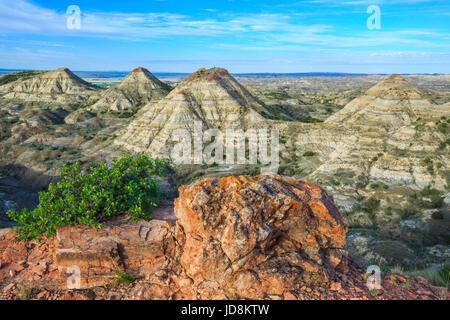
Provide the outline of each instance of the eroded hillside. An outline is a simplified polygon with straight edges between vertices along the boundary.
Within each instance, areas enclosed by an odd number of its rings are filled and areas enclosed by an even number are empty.
[[[2,226],[10,225],[3,213],[7,210],[36,205],[36,191],[46,188],[51,181],[56,181],[62,164],[80,161],[86,166],[101,160],[109,161],[120,154],[137,152],[167,157],[170,147],[169,140],[172,130],[179,128],[191,129],[194,121],[199,121],[207,128],[217,129],[232,128],[267,128],[280,130],[280,174],[316,183],[326,189],[334,198],[350,228],[346,243],[350,252],[367,263],[372,262],[391,267],[398,265],[410,268],[432,268],[450,262],[449,186],[449,101],[450,83],[448,75],[434,76],[413,75],[409,76],[309,77],[232,77],[225,69],[200,70],[171,89],[145,69],[136,69],[116,86],[106,90],[92,85],[63,68],[50,72],[34,72],[0,77],[0,188],[0,211],[3,215]],[[261,164],[228,166],[204,165],[174,166],[161,183],[171,196],[179,185],[197,181],[202,177],[260,173]]]

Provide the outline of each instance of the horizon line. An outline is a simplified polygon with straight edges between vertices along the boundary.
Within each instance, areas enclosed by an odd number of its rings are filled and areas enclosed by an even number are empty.
[[[409,75],[446,75],[450,73],[437,73],[433,72],[427,73],[399,73],[395,72],[389,73],[369,73],[339,72],[335,72],[313,71],[311,72],[230,72],[230,74],[237,75],[302,75],[306,75],[311,74],[318,75],[353,75],[357,76],[380,75],[388,75],[392,74]],[[94,72],[103,73],[109,72],[116,73],[129,73],[133,70],[126,70],[128,71],[120,70],[74,70],[68,69],[75,73],[96,73]],[[58,69],[20,69],[0,68],[0,72],[10,72],[33,71],[52,71]],[[193,73],[185,72],[177,72],[155,71],[150,71],[151,73],[156,74],[179,75],[189,75]]]

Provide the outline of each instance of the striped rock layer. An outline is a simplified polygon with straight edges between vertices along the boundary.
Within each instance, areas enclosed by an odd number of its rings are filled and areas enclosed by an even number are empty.
[[[19,99],[27,101],[53,102],[66,103],[75,103],[87,99],[89,95],[96,91],[95,87],[80,78],[74,74],[67,68],[61,68],[56,70],[50,71],[25,80],[20,79],[0,87],[0,91],[7,99]]]
[[[130,110],[158,100],[166,96],[170,91],[169,86],[159,80],[150,72],[144,68],[136,68],[129,74],[116,86],[109,89],[103,94],[101,99],[88,109],[92,111],[117,111]]]
[[[209,70],[201,69],[193,74],[180,84],[168,95],[156,104],[149,104],[142,108],[140,114],[121,134],[115,141],[115,144],[129,151],[146,153],[154,156],[165,157],[170,153],[172,132],[177,129],[187,129],[192,132],[195,121],[201,122],[204,129],[210,128],[215,129],[237,128],[244,129],[250,127],[264,126],[266,118],[262,115],[268,113],[264,105],[255,98],[224,69],[215,68]]]

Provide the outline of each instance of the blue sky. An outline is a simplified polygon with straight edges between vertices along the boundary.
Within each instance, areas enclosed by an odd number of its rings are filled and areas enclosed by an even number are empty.
[[[188,1],[172,0],[121,1],[35,0],[0,0],[0,68],[25,69],[52,69],[65,66],[73,70],[111,70],[128,71],[137,66],[145,66],[153,72],[192,72],[201,67],[222,66],[235,73],[258,72],[343,72],[366,73],[450,73],[450,1],[404,0],[313,0],[305,1],[247,0]],[[81,10],[81,29],[68,30],[66,10],[71,5],[77,5]],[[370,16],[366,9],[371,5],[378,5],[381,11],[381,30],[369,30],[366,22]]]

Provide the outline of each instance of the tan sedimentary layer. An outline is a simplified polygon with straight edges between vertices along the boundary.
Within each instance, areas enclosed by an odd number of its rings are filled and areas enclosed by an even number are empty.
[[[88,109],[92,111],[120,111],[133,109],[135,107],[141,106],[151,102],[156,101],[164,97],[169,93],[170,89],[169,87],[158,79],[146,69],[142,68],[137,68],[129,74],[116,86],[109,89],[103,94],[101,99]]]
[[[448,148],[440,149],[440,144],[446,139],[445,134],[437,130],[436,123],[441,117],[450,115],[450,109],[442,106],[435,106],[424,99],[420,91],[407,82],[400,75],[392,75],[370,89],[362,96],[355,99],[349,103],[341,110],[327,119],[324,124],[298,126],[296,142],[297,149],[302,150],[315,146],[316,150],[322,155],[321,164],[313,175],[333,176],[340,169],[347,169],[352,171],[357,175],[368,173],[374,180],[382,180],[389,184],[411,185],[421,188],[430,185],[442,190],[448,182],[442,172],[448,169]],[[423,160],[432,155],[434,161],[442,164],[441,169],[430,172],[428,163]]]
[[[170,152],[170,143],[172,134],[175,129],[188,129],[192,131],[195,121],[202,122],[204,129],[220,129],[233,128],[242,129],[263,127],[267,125],[266,120],[262,115],[266,110],[263,104],[256,99],[232,77],[225,71],[220,70],[205,77],[191,76],[179,85],[168,95],[156,104],[149,104],[142,108],[139,117],[129,125],[114,142],[118,146],[130,151],[147,153],[154,156],[167,157]]]
[[[55,102],[64,103],[76,103],[84,100],[95,91],[95,87],[86,82],[78,77],[66,68],[61,68],[56,70],[47,72],[45,73],[26,80],[18,80],[0,87],[0,92],[3,92],[5,98],[12,99],[19,99],[27,101]]]

